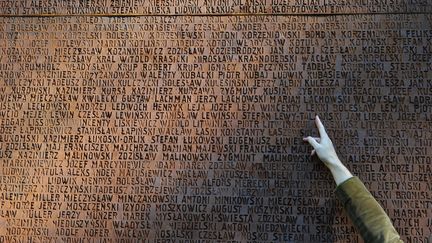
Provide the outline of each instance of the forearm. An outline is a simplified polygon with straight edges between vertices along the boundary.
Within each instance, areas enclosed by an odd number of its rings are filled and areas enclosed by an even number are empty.
[[[362,182],[356,177],[348,180],[338,186],[336,190],[336,194],[350,217],[353,223],[357,228],[365,241],[369,243],[382,242],[402,242],[390,219],[382,208],[366,188]]]
[[[315,122],[318,128],[320,134],[320,138],[310,136],[303,139],[312,145],[314,149],[312,150],[311,155],[317,154],[318,156],[330,170],[337,185],[336,193],[353,222],[359,230],[364,240],[369,243],[382,242],[402,242],[398,234],[394,228],[389,218],[385,212],[359,179],[353,176],[350,172],[341,162],[337,155],[333,145],[325,130],[325,128],[317,115]]]
[[[353,177],[353,176],[349,170],[337,159],[337,161],[335,161],[329,165],[328,166],[329,169],[332,174],[337,186],[338,186],[347,180]]]

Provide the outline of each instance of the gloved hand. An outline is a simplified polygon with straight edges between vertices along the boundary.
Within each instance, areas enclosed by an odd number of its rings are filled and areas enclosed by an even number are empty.
[[[337,185],[341,184],[341,183],[350,178],[353,177],[349,171],[342,163],[338,157],[334,148],[333,144],[331,140],[328,136],[323,125],[318,116],[315,117],[315,123],[318,129],[320,136],[319,138],[309,136],[302,139],[308,142],[313,148],[311,155],[317,154],[320,159],[330,170]]]

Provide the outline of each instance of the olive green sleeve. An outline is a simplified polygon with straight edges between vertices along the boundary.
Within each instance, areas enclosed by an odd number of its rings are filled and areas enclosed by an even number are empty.
[[[356,226],[365,242],[371,243],[394,242],[403,242],[393,226],[391,221],[383,209],[363,184],[358,177],[352,177],[338,186],[336,190],[336,195],[342,203],[353,223]]]

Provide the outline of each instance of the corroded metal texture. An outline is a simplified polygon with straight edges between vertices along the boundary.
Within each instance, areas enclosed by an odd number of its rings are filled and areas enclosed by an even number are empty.
[[[76,15],[89,14],[112,15],[216,15],[239,14],[312,14],[316,15],[327,14],[373,14],[382,13],[386,14],[390,13],[394,14],[399,13],[430,13],[432,10],[432,3],[427,0],[346,0],[342,1],[334,0],[88,0],[84,1],[80,0],[73,0],[69,1],[61,0],[40,1],[22,0],[2,0],[0,3],[0,14],[9,15],[37,15],[41,14],[48,15]]]
[[[317,159],[309,156],[311,148],[301,140],[303,136],[317,133],[312,120],[316,114],[321,116],[343,162],[362,179],[389,215],[406,242],[424,242],[431,235],[432,85],[431,14],[390,14],[391,10],[384,14],[284,16],[269,15],[223,16],[150,16],[132,17],[106,16],[2,17],[0,24],[0,242],[184,242],[359,242],[360,238],[334,196],[334,184],[329,173]],[[17,1],[15,7],[1,8],[4,14],[25,14],[40,13],[71,14],[67,4],[48,10],[42,1],[30,11]],[[100,4],[90,0],[82,11],[114,14],[112,2],[101,1],[104,11],[94,11]],[[431,4],[408,5],[401,2],[387,8],[407,7],[425,9]],[[275,13],[267,1],[265,13]],[[225,1],[218,2],[212,4],[223,10]],[[151,1],[136,7],[153,6]],[[133,1],[126,6],[135,6],[139,1]],[[1,1],[5,6],[13,2]]]

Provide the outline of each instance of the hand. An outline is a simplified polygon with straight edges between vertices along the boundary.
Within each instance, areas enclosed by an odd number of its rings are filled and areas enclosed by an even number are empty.
[[[332,142],[328,136],[323,125],[318,116],[315,117],[315,123],[318,129],[320,136],[319,138],[310,136],[303,139],[303,140],[308,142],[314,148],[311,153],[311,157],[316,153],[322,162],[323,161],[328,168],[334,167],[342,164],[337,155]]]
[[[308,142],[313,148],[311,155],[317,154],[321,161],[323,161],[325,165],[329,168],[332,174],[337,185],[354,176],[348,171],[348,170],[342,163],[338,157],[334,148],[333,144],[331,140],[328,136],[323,125],[318,116],[315,117],[315,123],[318,129],[320,136],[319,138],[309,136],[302,139]]]

